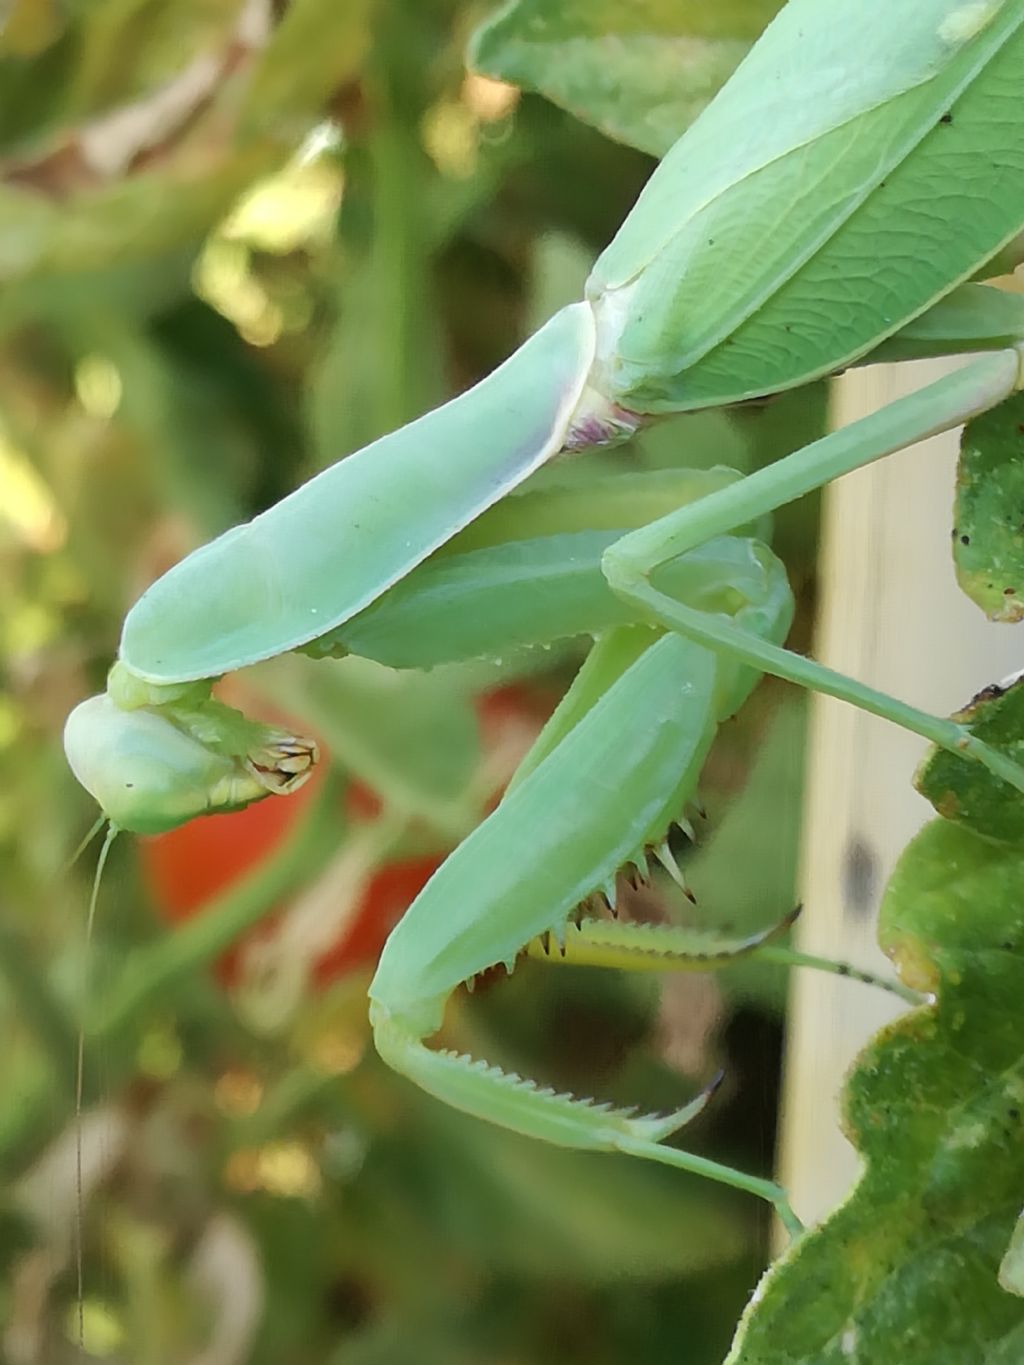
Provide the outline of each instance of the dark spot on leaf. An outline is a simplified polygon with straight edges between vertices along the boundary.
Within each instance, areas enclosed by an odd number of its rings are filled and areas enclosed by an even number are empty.
[[[945,125],[950,125],[953,121],[953,114],[950,112],[946,112],[939,118],[939,123]]]
[[[960,536],[961,544],[966,545],[970,545],[970,538],[968,534],[964,534]]]
[[[965,710],[968,714],[971,709],[983,703],[996,700],[1005,694],[1006,689],[999,684],[994,683],[987,685],[974,695]]]
[[[1008,587],[1003,590],[1004,595],[1009,596],[1015,595],[1015,589],[1012,587]]]

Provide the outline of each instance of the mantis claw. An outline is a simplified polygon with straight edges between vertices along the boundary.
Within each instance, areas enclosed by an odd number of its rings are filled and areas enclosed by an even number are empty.
[[[690,902],[696,906],[697,898],[688,884],[682,871],[678,865],[666,839],[654,849],[655,856],[672,879]]]
[[[685,836],[691,844],[696,844],[697,840],[696,833],[692,824],[684,814],[675,821],[676,826]]]
[[[482,1118],[500,1122],[517,1132],[561,1145],[595,1151],[628,1150],[629,1143],[659,1150],[658,1143],[695,1119],[705,1109],[722,1079],[718,1074],[692,1101],[667,1115],[638,1114],[635,1107],[623,1108],[555,1090],[489,1063],[452,1050],[432,1050],[404,1030],[375,1002],[371,1008],[376,1044],[383,1058],[394,1068],[432,1094],[459,1109]]]
[[[635,892],[644,889],[649,885],[650,875],[646,854],[642,854],[642,862],[634,860],[628,865],[631,870],[627,874],[629,883]]]
[[[319,759],[319,748],[315,740],[293,735],[286,735],[274,739],[248,754],[245,760],[245,766],[270,793],[280,795],[288,795],[300,789],[310,777]]]

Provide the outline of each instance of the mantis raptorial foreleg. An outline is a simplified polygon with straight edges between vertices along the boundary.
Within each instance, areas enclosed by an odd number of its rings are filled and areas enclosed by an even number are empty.
[[[722,705],[735,710],[736,697],[717,702],[716,663],[711,653],[672,634],[656,639],[645,628],[613,631],[594,648],[589,667],[614,680],[436,874],[420,898],[417,920],[406,918],[391,936],[370,991],[376,1044],[385,1060],[439,1098],[459,1108],[537,1138],[587,1150],[628,1152],[705,1175],[770,1200],[792,1232],[799,1228],[781,1189],[772,1183],[660,1144],[702,1110],[710,1092],[669,1116],[641,1116],[546,1091],[483,1062],[427,1048],[422,1040],[438,1029],[447,995],[466,977],[465,964],[475,962],[476,971],[504,959],[509,970],[532,939],[542,954],[547,935],[564,942],[572,909],[663,834],[698,777]],[[663,969],[673,965],[672,933],[635,925],[603,950],[594,941],[591,955],[603,965],[620,965],[658,951]],[[755,940],[716,947],[718,964],[757,948]],[[408,937],[426,931],[432,940],[425,952],[409,953]],[[587,792],[588,822],[580,827],[578,807],[581,790]],[[522,864],[522,838],[531,839],[530,861]],[[707,942],[702,949],[706,963],[713,950]],[[471,884],[472,900],[459,896]]]
[[[660,567],[684,566],[688,557],[729,531],[839,475],[993,406],[1014,391],[1020,381],[1020,356],[1015,348],[974,362],[949,385],[934,386],[875,416],[835,434],[743,481],[726,486],[635,531],[605,549],[601,565],[613,589],[647,616],[723,656],[828,692],[901,723],[948,747],[967,752],[1021,788],[1021,772],[1000,753],[978,745],[964,728],[905,706],[780,648],[784,627],[777,612],[772,621],[757,590],[731,615],[704,610],[656,587],[650,580]],[[661,1144],[693,1111],[682,1111],[657,1126],[615,1112],[600,1114],[565,1097],[539,1092],[489,1066],[427,1049],[421,1040],[432,1026],[412,1013],[405,1029],[388,1007],[393,960],[400,961],[402,925],[389,945],[371,992],[377,1042],[388,1062],[448,1103],[548,1140],[629,1153],[701,1173],[768,1198],[790,1230],[799,1227],[780,1189]],[[527,763],[528,774],[496,816],[490,832],[515,847],[508,824],[515,824],[517,795],[531,796],[544,774],[556,772],[569,790],[579,791],[579,780],[569,781],[574,747],[586,736],[593,747],[597,720],[616,692],[638,684],[634,674],[644,655],[607,692],[582,684],[583,701],[556,729],[556,742]],[[655,945],[650,930],[605,925],[566,929],[556,917],[551,927],[529,939],[528,954],[550,958],[553,932],[582,963],[630,967],[629,950],[650,955]],[[599,858],[589,862],[588,882],[601,885]],[[652,694],[639,686],[635,706],[651,706]],[[419,908],[421,928],[429,912],[430,887]],[[467,886],[473,878],[457,866],[462,849],[450,863]],[[400,993],[409,1003],[416,991],[410,981]],[[692,674],[703,655],[692,654],[687,670]],[[605,718],[605,726],[617,730],[622,722]],[[549,799],[537,807],[551,812]],[[731,708],[720,703],[719,717]]]
[[[509,1128],[524,1135],[577,1150],[625,1153],[664,1164],[716,1181],[764,1199],[774,1207],[787,1231],[795,1237],[803,1227],[793,1212],[783,1189],[774,1182],[744,1173],[700,1155],[664,1145],[664,1141],[685,1126],[701,1113],[717,1087],[717,1080],[687,1105],[666,1116],[641,1115],[542,1089],[516,1075],[451,1052],[431,1050],[377,1018],[375,1025],[375,1044],[385,1061],[437,1098],[462,1111]]]

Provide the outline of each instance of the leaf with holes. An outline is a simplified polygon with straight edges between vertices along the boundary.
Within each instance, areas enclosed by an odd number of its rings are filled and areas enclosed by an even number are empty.
[[[862,1053],[846,1087],[845,1129],[864,1157],[865,1173],[851,1196],[821,1227],[805,1235],[769,1272],[743,1320],[727,1365],[860,1365],[884,1360],[906,1365],[1014,1365],[1024,1358],[1024,1302],[1000,1285],[1000,1274],[1024,1196],[1024,852],[991,843],[963,829],[937,820],[924,829],[905,851],[887,888],[881,912],[880,941],[909,985],[936,994],[936,1004],[917,1010],[882,1031]]]
[[[968,758],[945,750],[932,749],[920,766],[914,778],[916,789],[929,800],[944,818],[966,826],[986,837],[1019,845],[1024,839],[1024,796]],[[1004,685],[993,685],[986,688],[952,718],[967,726],[972,734],[1019,761],[1024,752],[1024,680],[1018,679]]]
[[[954,539],[954,556],[958,580],[965,593],[993,620],[1014,623],[1024,618],[1024,394],[1018,393],[966,425],[963,433],[958,467]]]

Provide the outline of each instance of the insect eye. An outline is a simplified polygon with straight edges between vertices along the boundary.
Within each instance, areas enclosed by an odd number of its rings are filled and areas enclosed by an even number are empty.
[[[65,750],[72,770],[115,826],[138,833],[157,833],[175,826],[209,809],[216,799],[216,794],[237,768],[237,761],[217,754],[148,707],[127,711],[116,706],[106,693],[79,704],[69,716],[65,729]],[[247,799],[256,799],[258,788]]]

